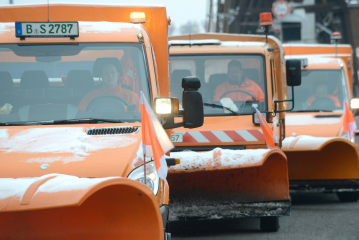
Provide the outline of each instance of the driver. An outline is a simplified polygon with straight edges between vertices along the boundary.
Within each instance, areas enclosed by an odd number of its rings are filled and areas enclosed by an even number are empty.
[[[241,63],[237,60],[231,60],[228,65],[228,80],[221,84],[216,88],[213,101],[218,101],[223,94],[229,91],[236,90],[240,90],[245,91],[253,95],[256,98],[254,99],[249,95],[245,93],[241,92],[233,92],[225,95],[226,97],[231,98],[232,101],[243,101],[254,100],[264,102],[264,95],[261,89],[258,84],[244,76],[242,67]]]
[[[121,87],[120,81],[121,83],[124,76],[121,76],[115,65],[111,64],[105,64],[102,69],[101,77],[103,81],[103,87],[92,91],[86,94],[78,106],[80,111],[85,111],[89,103],[94,99],[102,95],[113,95],[117,96],[121,98],[127,102],[127,104],[136,104],[136,111],[139,111],[140,101],[138,95],[132,91]]]
[[[316,84],[315,93],[314,95],[308,98],[307,97],[306,104],[309,106],[313,105],[312,104],[316,99],[327,98],[333,101],[336,108],[337,107],[341,107],[340,103],[337,97],[332,95],[328,94],[328,87],[326,83],[322,81],[323,82],[319,82]]]

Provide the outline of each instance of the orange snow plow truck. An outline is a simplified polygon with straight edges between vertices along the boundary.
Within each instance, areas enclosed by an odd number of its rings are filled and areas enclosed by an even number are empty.
[[[334,191],[340,200],[352,202],[359,200],[359,160],[358,149],[355,143],[355,138],[348,139],[347,134],[343,132],[343,107],[344,101],[351,102],[353,95],[353,59],[351,46],[344,44],[285,44],[284,48],[287,59],[300,59],[302,63],[302,85],[295,89],[295,96],[294,107],[292,111],[286,114],[286,137],[282,149],[288,157],[288,164],[290,184],[290,188],[294,190],[309,190]]]
[[[168,216],[169,188],[166,180],[159,179],[154,162],[148,159],[144,170],[139,94],[141,90],[153,107],[167,105],[167,114],[175,113],[178,106],[176,99],[169,97],[168,43],[167,38],[168,21],[165,7],[138,6],[49,4],[51,5],[29,5],[5,7],[0,7],[0,197],[0,239],[171,239],[166,229]],[[193,127],[200,126],[203,121],[203,104],[196,106],[192,100],[201,94],[188,86],[199,82],[198,78],[192,77],[184,81],[184,95],[191,97],[183,99],[193,103],[182,111],[185,115],[183,125]],[[169,165],[177,163],[172,159],[167,159]]]
[[[181,78],[195,74],[201,79],[201,92],[203,97],[205,118],[203,126],[195,130],[177,129],[171,133],[175,147],[170,156],[181,159],[181,165],[172,166],[169,170],[168,181],[171,187],[170,221],[252,217],[260,217],[260,226],[263,231],[277,231],[279,227],[278,216],[290,216],[290,199],[286,155],[279,149],[285,132],[284,113],[287,103],[287,85],[296,86],[300,84],[300,63],[295,60],[285,62],[282,46],[276,38],[268,36],[268,44],[265,36],[253,35],[202,34],[187,36],[170,37],[170,56],[171,82],[170,91],[173,96],[181,98],[181,94],[178,90]],[[278,142],[278,149],[268,149],[255,112],[254,107],[259,109],[273,130]],[[286,80],[286,69],[291,73]]]

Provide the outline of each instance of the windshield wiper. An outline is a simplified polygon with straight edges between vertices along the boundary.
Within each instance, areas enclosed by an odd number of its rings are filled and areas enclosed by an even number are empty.
[[[83,119],[79,119],[59,120],[39,121],[18,122],[0,122],[0,126],[14,126],[33,125],[44,125],[63,124],[83,123],[121,123],[123,122],[119,120],[109,119],[87,118],[84,118]]]
[[[108,119],[90,118],[83,118],[81,119],[77,119],[61,120],[57,120],[49,121],[46,123],[51,124],[64,124],[81,123],[117,123],[122,123],[122,121],[114,119]]]
[[[38,123],[36,122],[0,122],[0,126],[16,126],[31,125],[38,125]]]
[[[202,105],[216,108],[221,108],[229,111],[235,115],[239,115],[238,113],[234,111],[227,107],[225,107],[221,105],[215,104],[205,103]]]
[[[298,110],[296,111],[290,111],[293,112],[334,112],[330,110]]]

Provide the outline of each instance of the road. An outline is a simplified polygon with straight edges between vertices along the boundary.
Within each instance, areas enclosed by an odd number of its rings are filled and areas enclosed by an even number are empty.
[[[259,219],[252,218],[233,220],[216,220],[178,223],[171,223],[170,230],[172,233],[172,239],[177,240],[184,239],[188,240],[197,239],[215,240],[222,239],[249,239],[253,240],[260,239],[278,240],[311,239],[320,240],[332,239],[355,240],[359,239],[359,202],[355,203],[343,203],[339,201],[335,194],[329,193],[291,193],[292,203],[291,217],[280,217],[280,228],[278,232],[274,233],[264,233],[259,230]]]

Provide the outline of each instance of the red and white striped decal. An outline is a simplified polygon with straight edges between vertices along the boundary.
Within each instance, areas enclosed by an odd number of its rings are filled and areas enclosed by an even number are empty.
[[[261,141],[265,141],[264,134],[263,136],[262,130],[238,130],[234,131],[193,131],[183,132],[177,131],[172,134],[183,134],[183,142],[196,142],[200,143],[219,142],[242,142]]]

